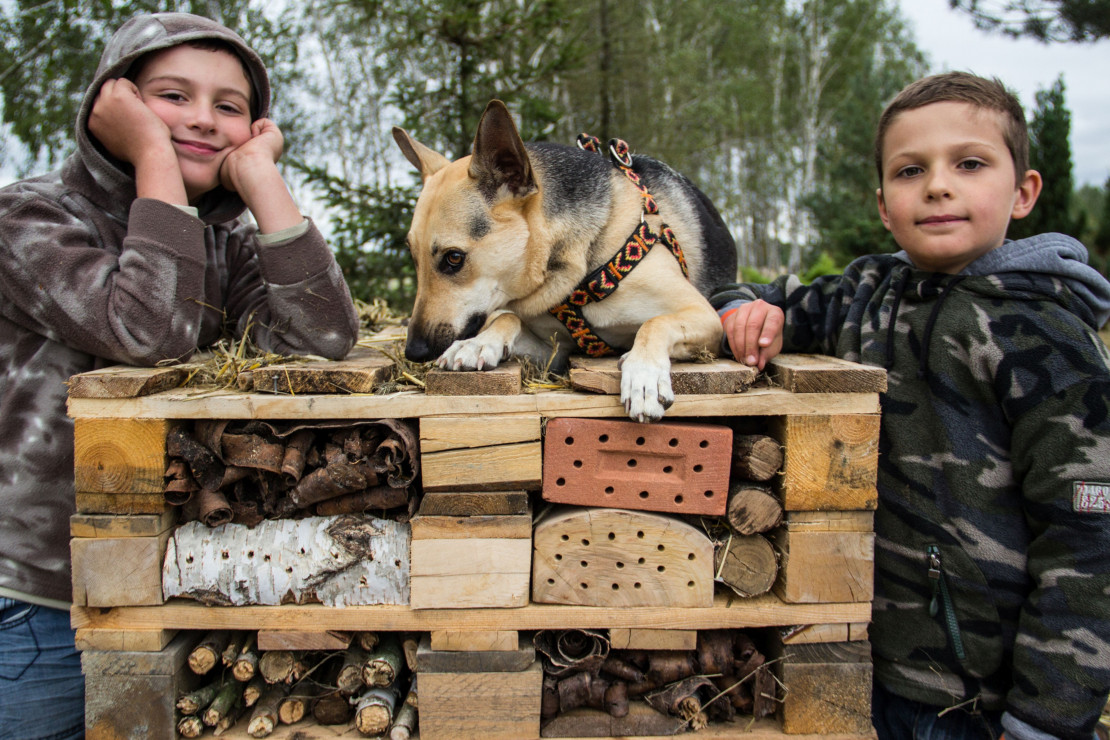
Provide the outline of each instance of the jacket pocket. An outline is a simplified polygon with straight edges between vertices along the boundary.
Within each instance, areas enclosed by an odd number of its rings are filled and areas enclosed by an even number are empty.
[[[993,674],[1001,666],[1004,650],[999,613],[988,584],[979,567],[961,548],[934,544],[927,544],[924,553],[925,577],[928,583],[930,598],[927,607],[930,617],[938,623],[946,635],[950,654],[970,676],[983,677]]]
[[[31,620],[41,607],[0,597],[0,680],[14,681],[20,678],[42,653]]]

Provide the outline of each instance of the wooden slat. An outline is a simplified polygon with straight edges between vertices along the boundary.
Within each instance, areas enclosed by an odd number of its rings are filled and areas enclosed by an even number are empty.
[[[71,609],[71,622],[74,628],[121,629],[302,629],[306,623],[325,630],[396,630],[400,624],[413,631],[441,629],[504,630],[508,613],[501,608],[415,610],[407,606],[392,605],[328,607],[319,604],[266,606],[213,607],[177,598],[159,607],[120,607],[104,610],[76,606]],[[872,608],[870,602],[807,604],[788,604],[772,593],[746,599],[721,594],[716,595],[712,606],[701,608],[650,607],[634,608],[531,604],[511,611],[511,623],[516,630],[565,629],[603,629],[623,627],[662,629],[724,629],[821,623],[869,622]]]
[[[671,364],[671,383],[673,392],[677,395],[700,394],[732,394],[744,392],[752,385],[758,375],[758,370],[729,359],[717,359],[706,363],[676,362]],[[620,371],[617,367],[617,360],[612,358],[572,357],[569,376],[572,387],[577,390],[620,396]]]
[[[163,604],[162,585],[162,560],[170,534],[168,530],[155,537],[96,538],[75,538],[71,540],[71,554],[74,604],[101,607]]]
[[[543,672],[538,661],[526,670],[514,672],[455,673],[421,672],[419,679],[420,702],[419,711],[420,736],[423,740],[454,739],[459,737],[462,727],[468,736],[476,738],[514,740],[538,736]]]
[[[476,371],[454,371],[435,368],[427,373],[424,380],[426,394],[434,396],[500,396],[519,395],[521,391],[522,368],[518,361],[509,361],[491,369]]]
[[[517,632],[504,633],[512,636],[511,646],[502,645],[498,650],[464,649],[454,646],[449,651],[431,647],[437,633],[433,632],[431,636],[426,635],[421,638],[416,657],[416,670],[419,675],[428,672],[447,672],[476,673],[526,670],[535,663],[535,647],[529,640],[517,645]]]
[[[460,490],[488,490],[499,491],[520,489],[529,490],[539,489],[542,477],[542,442],[537,441],[470,449],[449,450],[421,455],[421,468],[424,490],[429,491]]]
[[[868,639],[868,623],[843,623],[841,624],[823,624],[801,625],[780,630],[780,639],[785,644],[803,644],[833,642],[844,642]]]
[[[177,366],[161,368],[146,368],[123,366],[112,366],[72,376],[67,383],[69,397],[74,398],[133,398],[161,392],[180,386],[188,376],[190,368],[183,366]]]
[[[811,603],[856,601],[870,601],[873,597],[874,551],[874,534],[869,532],[813,531],[795,531],[784,526],[774,533],[774,542],[781,555],[779,575],[772,589],[785,601]]]
[[[168,509],[159,514],[142,514],[126,516],[102,514],[92,514],[80,513],[72,515],[70,519],[70,532],[72,537],[102,538],[111,537],[135,537],[156,536],[172,527],[175,520],[176,510]]]
[[[163,650],[179,631],[172,629],[138,630],[130,629],[120,630],[83,628],[75,631],[75,640],[76,648],[81,651],[132,651],[155,652]]]
[[[771,360],[767,368],[768,375],[780,386],[794,393],[820,393],[837,392],[858,393],[885,392],[887,387],[886,371],[881,368],[852,363],[835,357],[816,355],[779,355]]]
[[[521,539],[530,541],[532,519],[530,513],[509,516],[487,515],[463,516],[436,516],[418,515],[410,521],[413,540],[450,539]]]
[[[697,643],[697,630],[667,630],[615,628],[610,630],[611,648],[616,649],[643,650],[695,650]]]
[[[608,417],[625,418],[627,414],[618,396],[552,391],[514,396],[430,396],[413,391],[382,395],[334,395],[282,396],[221,390],[180,389],[134,399],[69,399],[69,416],[132,419],[333,419],[412,418],[424,416],[461,416],[536,413],[544,417]],[[777,416],[782,415],[879,413],[879,394],[849,393],[797,394],[778,388],[753,388],[743,393],[680,396],[667,411],[667,418],[699,416]]]
[[[802,733],[862,733],[870,730],[872,675],[869,643],[865,641],[773,646],[768,657],[781,658],[775,665],[776,673],[785,688],[784,697],[780,710],[783,731],[789,734]]]
[[[282,394],[331,394],[370,393],[380,384],[390,379],[396,363],[379,349],[357,345],[344,360],[334,361],[296,362],[259,367],[251,371],[251,386],[255,392]]]
[[[540,415],[536,414],[507,414],[509,415],[446,416],[423,417],[419,420],[421,453],[427,453],[466,448],[476,448],[540,440],[542,436]]]
[[[78,491],[76,495],[76,511],[85,514],[138,515],[154,515],[161,516],[170,510],[161,493],[147,493],[143,494],[125,493],[89,493]]]
[[[529,499],[527,491],[443,491],[441,492],[425,492],[421,500],[419,515],[434,516],[516,515],[529,512]]]
[[[476,652],[495,651],[517,651],[520,647],[520,634],[514,630],[489,630],[485,631],[467,630],[434,630],[430,633],[429,648],[436,651]]]
[[[354,636],[354,632],[348,631],[320,630],[284,630],[260,629],[257,634],[257,646],[259,650],[267,651],[276,650],[346,650],[350,645]]]

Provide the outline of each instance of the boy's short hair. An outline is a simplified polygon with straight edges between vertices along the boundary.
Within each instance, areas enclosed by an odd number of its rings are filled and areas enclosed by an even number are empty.
[[[922,78],[906,86],[885,108],[879,120],[874,143],[874,154],[881,188],[883,174],[882,151],[886,134],[898,114],[936,102],[962,102],[1004,114],[1002,134],[1014,163],[1016,179],[1019,183],[1029,167],[1029,146],[1027,126],[1024,111],[1018,98],[996,78],[987,79],[967,72],[949,72]]]
[[[253,78],[249,67],[236,48],[232,43],[217,38],[202,38],[184,41],[177,45],[205,51],[222,52],[229,54],[237,59],[249,84],[251,97],[249,101],[252,120],[258,118],[258,94],[254,87]],[[176,46],[171,46],[161,49],[153,50],[137,58],[127,70],[124,77],[134,82],[138,79],[146,65],[153,57]]]

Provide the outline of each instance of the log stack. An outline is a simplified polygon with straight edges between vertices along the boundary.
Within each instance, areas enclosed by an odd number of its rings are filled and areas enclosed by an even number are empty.
[[[333,737],[362,730],[395,739],[457,737],[461,726],[490,737],[659,735],[697,728],[707,738],[817,736],[856,740],[871,736],[866,631],[870,610],[879,392],[886,386],[882,372],[827,358],[780,356],[763,377],[733,362],[673,366],[676,401],[662,425],[628,423],[615,392],[616,363],[590,360],[571,369],[572,390],[528,392],[513,365],[492,373],[444,373],[428,378],[427,390],[376,396],[366,392],[385,377],[379,352],[329,370],[327,363],[294,364],[240,378],[239,390],[180,389],[165,370],[110,369],[78,377],[71,386],[70,414],[76,418],[77,515],[73,518],[74,622],[85,659],[91,738],[134,736],[139,726],[178,727],[177,699],[213,683],[236,697],[210,716],[228,737]],[[300,545],[271,549],[273,526],[313,527],[319,502],[292,493],[305,478],[367,467],[377,449],[361,444],[371,429],[411,429],[403,502],[356,510],[324,540],[318,553]],[[576,633],[601,636],[611,663],[553,678],[548,646]],[[628,430],[664,435],[620,451],[592,444],[548,469],[544,449],[570,433],[619,435]],[[234,520],[215,528],[187,519],[189,504],[167,504],[167,490],[179,494],[222,491]],[[354,578],[353,592],[395,577],[395,598],[351,603],[326,598],[326,572]],[[173,591],[162,567],[200,557],[225,565],[228,576]],[[274,602],[246,599],[266,565],[290,576],[315,556],[322,563],[305,568],[304,590],[276,586]],[[402,649],[392,686],[375,686],[369,656],[365,633]],[[224,467],[218,482],[177,452],[190,437]],[[288,448],[305,449],[305,470],[284,480],[261,450],[276,458],[278,441],[283,462]],[[405,556],[387,554],[376,530],[402,527],[410,549]],[[364,472],[335,499],[378,488]],[[192,649],[211,638],[195,660],[212,668],[202,676],[188,667]],[[211,541],[210,552],[181,543],[189,531]],[[358,562],[390,567],[378,574],[346,565],[347,552]],[[649,691],[636,672],[670,679]],[[130,706],[136,694],[148,697],[140,719]],[[255,471],[235,481],[223,476],[240,467]],[[308,428],[314,437],[307,447],[292,438]],[[698,681],[714,665],[721,680]],[[605,502],[620,482],[622,501]],[[636,481],[628,470],[655,474]]]

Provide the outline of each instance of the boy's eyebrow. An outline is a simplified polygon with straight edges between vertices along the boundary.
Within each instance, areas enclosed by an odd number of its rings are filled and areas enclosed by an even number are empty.
[[[154,82],[171,82],[185,87],[192,86],[193,81],[187,78],[169,74],[165,74],[150,78],[146,81],[148,84]],[[225,97],[233,95],[240,97],[249,102],[250,98],[249,95],[233,87],[222,87],[216,90],[219,97]]]

